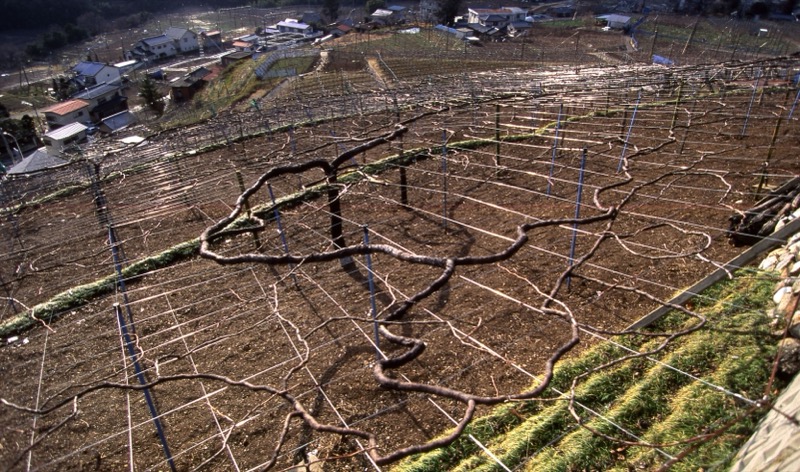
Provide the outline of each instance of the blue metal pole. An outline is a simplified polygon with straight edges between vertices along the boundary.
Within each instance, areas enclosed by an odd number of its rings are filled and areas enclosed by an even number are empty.
[[[551,165],[548,178],[546,191],[546,195],[550,195],[551,191],[552,181],[557,151],[558,142],[560,126],[563,110],[563,102],[560,106],[556,124],[555,133],[552,151]]]
[[[117,276],[117,286],[122,295],[124,305],[128,314],[129,327],[123,315],[119,304],[114,304],[115,312],[117,316],[124,339],[126,347],[133,363],[136,377],[142,386],[148,383],[137,358],[135,347],[131,339],[131,333],[135,334],[135,326],[127,295],[124,279],[122,275],[118,244],[115,232],[113,226],[109,225],[108,229],[109,241],[112,252],[112,256]],[[171,470],[175,471],[176,469],[159,417],[157,410],[150,394],[149,389],[143,389],[144,396],[165,455]]]
[[[582,190],[584,181],[585,169],[587,154],[587,150],[585,147],[582,152],[581,164],[580,165],[575,212],[574,219],[577,220],[580,218],[580,209],[582,197]],[[569,267],[572,267],[574,261],[574,257],[577,238],[577,228],[578,226],[577,221],[573,223],[571,243],[569,254]],[[566,280],[568,289],[570,288],[571,276],[568,276]]]
[[[799,89],[794,101],[787,118],[789,120],[791,119],[794,111],[800,98],[800,89]]]
[[[371,260],[371,256],[369,252],[366,253],[366,258],[368,273],[368,282],[370,293],[371,315],[373,322],[373,327],[375,343],[376,357],[377,360],[381,360],[379,330],[377,320],[377,316],[376,297]],[[369,232],[368,227],[366,224],[363,228],[364,236],[363,240],[365,246],[369,246]]]
[[[641,96],[641,91],[640,89],[631,119],[628,131],[625,140],[620,158],[618,165],[617,172],[620,172],[622,168],[626,152],[627,147],[632,131],[640,102]]]
[[[447,230],[447,191],[448,193],[447,184],[447,149],[446,138],[447,140],[446,130],[442,130],[442,138],[443,142],[442,149],[442,158],[441,165],[443,184],[443,227]]]
[[[757,73],[755,82],[753,86],[753,90],[746,114],[745,120],[743,126],[740,136],[744,137],[747,129],[750,116],[756,93],[758,89],[758,84],[760,80],[761,73],[760,68]]]
[[[133,364],[135,374],[140,385],[146,385],[147,381],[144,375],[144,372],[138,360],[135,346],[128,331],[125,320],[119,305],[115,303],[114,306],[116,316],[120,325],[126,348]],[[159,418],[159,415],[148,388],[144,388],[143,393],[160,441],[164,453],[170,468],[173,472],[177,470],[167,442],[162,425]]]

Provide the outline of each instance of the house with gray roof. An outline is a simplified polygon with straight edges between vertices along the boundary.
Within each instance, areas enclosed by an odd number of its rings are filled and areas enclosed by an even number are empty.
[[[82,61],[69,70],[74,74],[73,80],[83,87],[87,87],[99,84],[119,81],[121,77],[121,73],[119,68],[113,65],[98,62],[88,61]]]
[[[185,28],[171,27],[165,31],[164,35],[172,39],[174,43],[176,50],[181,53],[185,53],[195,51],[199,49],[198,35],[192,31]]]
[[[486,8],[472,8],[468,9],[468,24],[478,24],[489,27],[502,28],[507,26],[513,22],[519,22],[524,21],[527,13],[524,9],[516,7],[503,7],[494,9]]]

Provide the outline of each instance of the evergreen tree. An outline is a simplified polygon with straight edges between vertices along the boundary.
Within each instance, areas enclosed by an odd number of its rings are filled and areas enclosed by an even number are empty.
[[[340,4],[339,0],[323,0],[322,11],[323,15],[331,22],[335,21],[338,17],[339,12]]]
[[[164,105],[161,97],[155,84],[150,77],[146,76],[141,83],[139,92],[146,105],[152,110],[158,114],[163,113]]]
[[[461,7],[462,0],[439,0],[438,9],[436,15],[438,21],[442,24],[452,26],[455,18],[458,14]]]
[[[365,13],[368,15],[372,14],[376,10],[381,8],[385,8],[386,4],[385,0],[367,0],[365,4]]]

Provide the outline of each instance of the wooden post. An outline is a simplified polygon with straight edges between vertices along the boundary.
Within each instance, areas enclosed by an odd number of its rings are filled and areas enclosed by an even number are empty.
[[[678,92],[678,96],[675,105],[671,122],[670,129],[671,133],[674,129],[677,118],[679,108],[681,101],[684,82],[682,79],[679,85]]]
[[[758,199],[764,187],[768,181],[768,177],[767,173],[770,160],[774,150],[775,144],[779,131],[781,123],[782,117],[783,116],[779,115],[772,136],[770,144],[766,158],[762,165],[762,171],[758,187],[756,193],[755,198]]]

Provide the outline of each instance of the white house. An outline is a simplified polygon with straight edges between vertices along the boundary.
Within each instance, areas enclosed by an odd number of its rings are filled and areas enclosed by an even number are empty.
[[[297,33],[305,35],[310,35],[313,31],[313,27],[307,24],[295,21],[287,18],[286,20],[280,22],[276,25],[278,30],[283,33]]]
[[[524,21],[527,13],[524,9],[516,7],[504,7],[497,9],[472,8],[468,9],[468,24],[479,24],[486,26],[500,28],[504,27],[514,22],[519,22]]]
[[[197,34],[188,29],[175,27],[170,27],[165,31],[164,35],[172,39],[178,52],[185,53],[198,50],[199,46],[198,38]]]
[[[175,46],[173,39],[165,35],[160,35],[140,40],[136,43],[132,52],[135,55],[158,59],[176,56],[178,51]]]
[[[90,103],[84,100],[78,99],[72,99],[51,106],[42,110],[48,126],[49,130],[55,130],[73,123],[90,121],[89,108],[90,110]]]
[[[85,87],[103,83],[110,83],[120,80],[121,74],[120,70],[117,66],[97,62],[83,61],[73,67],[71,71],[74,75],[75,80]]]
[[[45,145],[46,152],[53,156],[63,155],[63,151],[72,145],[86,141],[87,137],[87,127],[80,123],[73,123],[49,132],[43,135],[43,141]]]

